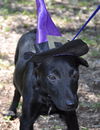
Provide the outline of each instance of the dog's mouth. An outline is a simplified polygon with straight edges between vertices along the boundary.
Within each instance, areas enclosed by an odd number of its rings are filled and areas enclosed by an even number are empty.
[[[78,106],[78,102],[77,102],[74,104],[68,104],[67,105],[66,100],[63,100],[59,99],[61,100],[57,99],[52,99],[53,104],[57,107],[56,108],[62,111],[75,111],[76,110]]]
[[[73,107],[67,107],[66,111],[75,111],[77,109],[78,105],[77,105]]]
[[[52,98],[50,97],[52,96],[50,96],[46,94],[47,95],[41,95],[40,98],[40,102],[50,108],[55,106],[55,108],[61,111],[75,111],[77,109],[78,105],[78,103],[77,103],[74,105],[68,105],[64,103],[60,102],[59,101]]]

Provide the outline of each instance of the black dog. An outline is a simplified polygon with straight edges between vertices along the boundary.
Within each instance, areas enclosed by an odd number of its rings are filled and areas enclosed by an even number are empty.
[[[12,103],[9,110],[14,114],[9,113],[12,117],[15,116],[17,107],[21,96],[23,97],[22,111],[22,115],[20,121],[20,130],[33,130],[33,125],[38,117],[42,114],[43,115],[51,114],[58,113],[60,116],[65,122],[68,128],[68,130],[79,130],[78,122],[77,120],[76,111],[75,111],[78,105],[77,88],[78,90],[79,69],[79,65],[83,65],[87,67],[88,67],[88,63],[82,58],[79,57],[89,52],[88,51],[88,46],[81,40],[75,40],[62,45],[59,43],[55,43],[55,44],[57,48],[51,49],[50,51],[48,44],[49,43],[35,44],[34,45],[36,38],[35,40],[36,35],[34,31],[31,31],[31,32],[24,34],[19,41],[16,51],[15,60],[15,66],[14,79],[15,91]],[[36,53],[34,53],[34,52],[34,47],[36,51]]]

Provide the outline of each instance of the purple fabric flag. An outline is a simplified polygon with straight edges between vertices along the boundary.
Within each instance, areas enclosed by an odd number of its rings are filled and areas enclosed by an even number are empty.
[[[46,7],[44,0],[36,0],[37,12],[38,23],[37,27],[36,42],[37,43],[47,42],[48,41],[47,36],[47,35],[60,36],[61,36],[61,33],[60,32],[53,22],[50,16],[50,15],[47,10]]]

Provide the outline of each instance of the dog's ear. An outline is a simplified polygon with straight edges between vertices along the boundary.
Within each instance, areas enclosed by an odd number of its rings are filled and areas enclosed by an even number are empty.
[[[38,59],[40,58],[33,58],[37,56],[35,56],[35,53],[31,52],[25,52],[24,55],[24,59],[28,61],[32,61],[34,63],[34,67],[37,68],[40,66],[41,62],[42,61]]]
[[[61,47],[62,50],[64,51],[63,54],[70,54],[76,56],[80,56],[84,55],[88,52],[89,48],[88,48],[87,44],[80,39],[78,39],[76,40],[70,41]]]
[[[78,56],[78,57],[83,55],[87,53],[89,49],[86,43],[79,39],[75,40],[69,42],[65,44],[60,47],[49,50],[44,52],[36,53],[35,54],[31,52],[26,53],[29,54],[25,57],[30,57],[30,60],[32,57],[33,62],[42,62],[45,58],[53,56],[66,55]]]
[[[78,64],[81,65],[86,66],[84,67],[89,67],[89,66],[88,62],[84,59],[80,57],[78,59]]]
[[[28,61],[31,61],[35,63],[40,63],[48,56],[43,55],[41,56],[42,53],[37,53],[29,52],[25,52],[24,55],[24,59]]]
[[[78,40],[69,41],[69,42],[65,44],[60,47],[56,48],[43,52],[36,54],[37,59],[38,58],[42,58],[43,60],[43,57],[53,56],[66,55],[80,56],[84,55],[88,52],[89,48],[88,48],[87,44],[80,39],[76,39]]]

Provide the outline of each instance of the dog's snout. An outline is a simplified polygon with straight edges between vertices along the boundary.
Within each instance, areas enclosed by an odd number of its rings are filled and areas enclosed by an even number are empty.
[[[74,106],[76,106],[74,102],[70,101],[67,101],[66,106],[67,104],[68,109],[72,109],[76,107]]]
[[[68,108],[75,108],[75,104],[68,104],[68,106],[67,104]]]

